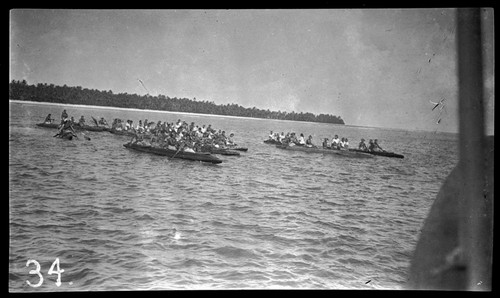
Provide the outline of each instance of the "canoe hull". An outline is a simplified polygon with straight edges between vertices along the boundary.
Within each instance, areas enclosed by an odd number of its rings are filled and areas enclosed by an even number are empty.
[[[360,150],[358,149],[348,149],[352,152],[360,152],[369,154],[377,156],[381,156],[395,158],[404,158],[404,156],[403,155],[392,152],[386,152],[388,151],[383,152],[379,152],[375,151],[373,152]]]
[[[138,151],[150,153],[158,155],[177,158],[182,159],[213,163],[215,164],[222,163],[222,160],[210,154],[198,153],[193,153],[173,150],[165,148],[157,148],[149,146],[145,146],[134,144],[127,143],[123,145],[124,147]]]
[[[282,143],[278,141],[269,139],[268,140],[264,140],[264,143],[269,144],[278,145],[282,145]]]
[[[202,149],[202,152],[207,152],[213,154],[225,155],[234,156],[240,156],[240,153],[236,151],[233,151],[233,149],[227,149],[209,148],[205,148],[207,149]]]
[[[248,150],[248,148],[244,147],[227,147],[231,150],[235,150],[238,151],[247,152]]]
[[[292,151],[300,151],[310,153],[316,153],[336,155],[338,156],[354,158],[373,158],[373,155],[367,154],[363,152],[355,152],[344,150],[329,149],[319,148],[313,148],[302,146],[294,146],[276,145],[277,148]]]

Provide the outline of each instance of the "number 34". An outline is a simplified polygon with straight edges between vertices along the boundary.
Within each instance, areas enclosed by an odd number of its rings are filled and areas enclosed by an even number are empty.
[[[40,273],[41,267],[39,263],[35,260],[28,260],[26,264],[26,267],[33,263],[35,264],[36,268],[35,270],[31,270],[30,269],[29,274],[37,274],[39,277],[39,281],[37,284],[33,284],[29,281],[28,280],[26,281],[29,286],[34,287],[38,287],[42,285],[44,279],[43,278],[42,274]],[[59,258],[56,258],[56,259],[52,264],[48,272],[49,275],[53,274],[57,274],[58,276],[56,283],[56,285],[58,288],[61,284],[61,275],[64,271],[64,269],[60,269],[59,260]],[[56,266],[56,270],[54,270],[55,265]]]

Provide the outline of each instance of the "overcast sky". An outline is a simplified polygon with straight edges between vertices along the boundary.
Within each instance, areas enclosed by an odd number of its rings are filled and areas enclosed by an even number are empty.
[[[345,124],[436,131],[458,131],[457,117],[456,30],[454,9],[370,9],[296,10],[15,10],[11,11],[11,48],[10,80],[25,80],[30,84],[45,83],[140,94],[147,93],[138,80],[142,80],[151,94],[213,101],[218,104],[235,103],[243,106],[274,110],[333,114],[343,117]],[[493,132],[493,87],[493,10],[484,12],[485,85],[486,89],[488,131]],[[446,97],[446,111],[440,124],[436,124],[438,110],[433,111],[429,100],[436,101]]]

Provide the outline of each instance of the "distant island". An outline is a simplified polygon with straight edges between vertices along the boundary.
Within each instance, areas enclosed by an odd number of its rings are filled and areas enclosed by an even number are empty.
[[[53,84],[40,83],[36,85],[29,85],[25,80],[19,81],[13,80],[9,85],[9,99],[28,101],[57,103],[102,106],[125,108],[145,109],[176,112],[207,114],[271,119],[314,122],[340,124],[345,124],[341,117],[328,114],[322,114],[316,115],[308,112],[304,113],[274,111],[259,109],[255,107],[251,108],[246,108],[236,104],[218,105],[211,101],[198,101],[194,99],[171,97],[160,95],[156,96],[122,93],[114,94],[111,90],[105,91],[83,88],[79,86],[75,87],[65,86],[56,86]]]

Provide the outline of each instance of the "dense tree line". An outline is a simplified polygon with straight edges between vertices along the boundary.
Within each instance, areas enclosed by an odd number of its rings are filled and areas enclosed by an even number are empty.
[[[9,85],[9,99],[41,102],[45,102],[102,106],[143,109],[160,110],[178,112],[185,112],[207,114],[224,115],[261,118],[300,121],[345,124],[341,117],[327,114],[315,115],[309,112],[305,113],[274,111],[259,109],[255,107],[251,108],[246,108],[236,104],[217,105],[212,101],[200,101],[193,99],[170,97],[162,95],[154,96],[123,93],[114,94],[111,90],[105,91],[83,88],[79,86],[75,87],[65,86],[56,86],[53,84],[45,84],[29,85],[25,80],[21,81],[17,81],[13,80]]]

